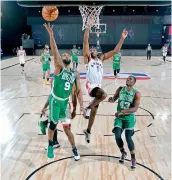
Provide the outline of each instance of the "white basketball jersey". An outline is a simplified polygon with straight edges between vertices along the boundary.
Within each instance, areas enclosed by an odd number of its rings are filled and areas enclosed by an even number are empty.
[[[18,54],[20,63],[25,63],[25,58],[24,60],[25,54],[25,50],[18,50]]]
[[[90,59],[92,60],[88,63],[88,67],[86,68],[88,68],[86,77],[87,81],[91,83],[92,84],[100,85],[103,77],[103,64],[101,60],[99,59],[93,60],[95,59]]]
[[[167,53],[167,47],[163,47],[162,50],[163,53]]]

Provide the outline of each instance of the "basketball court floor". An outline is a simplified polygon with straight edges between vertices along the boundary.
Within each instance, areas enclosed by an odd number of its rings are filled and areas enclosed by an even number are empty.
[[[115,142],[115,139],[112,133],[114,115],[116,111],[116,103],[112,104],[108,103],[106,99],[100,106],[92,131],[90,144],[86,143],[82,131],[86,128],[88,121],[83,118],[79,113],[79,106],[77,112],[78,114],[72,122],[72,131],[74,134],[77,147],[81,156],[80,161],[74,162],[72,151],[69,143],[61,125],[58,125],[58,137],[61,147],[55,150],[55,158],[51,162],[47,160],[45,148],[47,144],[47,136],[40,135],[38,123],[41,110],[50,92],[50,87],[47,85],[42,85],[42,74],[38,56],[28,56],[25,68],[26,75],[22,75],[20,66],[17,58],[12,58],[1,62],[1,99],[0,103],[1,119],[0,123],[1,141],[1,168],[2,180],[22,180],[26,179],[41,180],[138,180],[156,180],[160,179],[171,180],[171,82],[171,59],[169,56],[165,65],[161,57],[152,57],[152,60],[148,61],[142,56],[126,56],[122,57],[121,73],[138,73],[144,73],[148,78],[138,79],[136,83],[136,88],[140,91],[142,96],[140,107],[136,114],[137,118],[134,139],[136,149],[137,167],[135,171],[129,171],[130,162],[126,161],[124,165],[118,164],[118,159],[121,155]],[[103,82],[103,89],[108,93],[108,97],[114,94],[116,89],[120,86],[126,84],[122,77],[116,81],[107,77]],[[110,60],[104,63],[104,73],[112,72],[112,61]],[[86,71],[83,64],[83,57],[80,57],[79,71],[82,73]],[[85,79],[81,80],[84,97],[86,107],[89,98],[85,95],[84,88]],[[129,152],[125,140],[124,142],[128,155],[127,159],[130,160]]]

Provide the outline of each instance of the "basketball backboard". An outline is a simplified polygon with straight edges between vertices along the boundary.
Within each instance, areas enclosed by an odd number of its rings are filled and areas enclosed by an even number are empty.
[[[44,1],[36,0],[38,1],[26,0],[17,0],[18,4],[18,5],[26,7],[43,7],[41,6],[51,5],[59,7],[62,6],[71,6],[88,5],[93,5],[110,6],[122,6],[126,5],[131,6],[137,5],[135,6],[147,6],[145,5],[154,6],[166,6],[171,4],[171,1],[167,0],[160,1],[156,0],[149,1],[141,0],[136,1],[124,0],[91,0],[83,1],[63,0],[49,1],[51,0]]]
[[[98,24],[100,25],[91,27],[91,29],[90,33],[97,34],[97,32],[101,34],[104,33],[102,34],[106,33],[106,24]]]

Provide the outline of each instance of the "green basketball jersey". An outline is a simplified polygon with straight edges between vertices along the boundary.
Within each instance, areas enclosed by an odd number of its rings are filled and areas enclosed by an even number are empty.
[[[50,54],[48,53],[43,53],[42,59],[44,64],[48,64],[49,62]]]
[[[113,69],[115,70],[116,69],[120,69],[120,63],[121,57],[121,53],[120,52],[116,54],[113,56]]]
[[[119,112],[125,109],[127,109],[133,107],[134,103],[134,100],[135,94],[137,91],[138,90],[134,89],[131,91],[127,91],[126,87],[123,87],[120,92],[119,95],[117,108],[117,112]],[[128,116],[126,115],[120,115],[123,116]],[[133,112],[132,114],[134,114]]]
[[[75,71],[71,69],[69,72],[65,67],[59,75],[54,75],[53,86],[52,90],[52,94],[60,98],[65,99],[69,98],[70,95],[72,91],[72,87],[76,79],[76,75]]]
[[[72,49],[72,56],[78,56],[78,50],[76,49]]]

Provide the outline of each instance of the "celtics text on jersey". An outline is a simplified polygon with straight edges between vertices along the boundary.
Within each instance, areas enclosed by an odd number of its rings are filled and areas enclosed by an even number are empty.
[[[58,97],[64,99],[65,99],[69,98],[70,94],[71,94],[73,85],[76,79],[76,75],[74,70],[72,70],[68,71],[65,67],[59,75],[54,75],[53,85],[52,92],[53,97]]]

